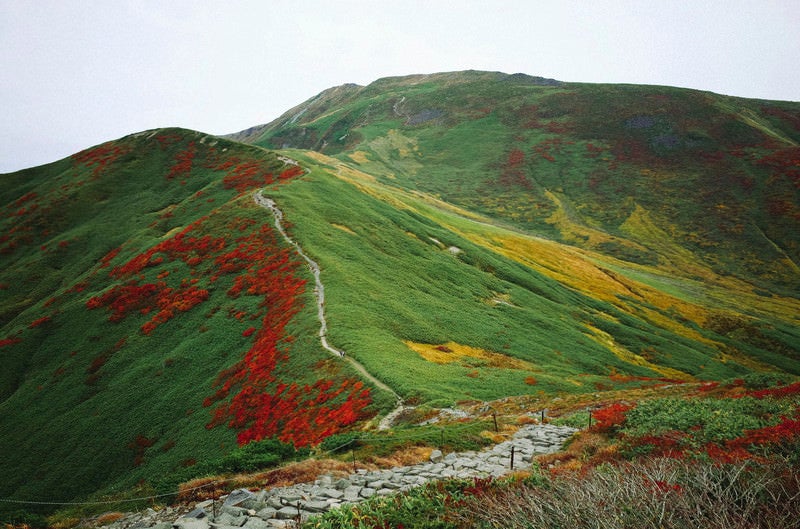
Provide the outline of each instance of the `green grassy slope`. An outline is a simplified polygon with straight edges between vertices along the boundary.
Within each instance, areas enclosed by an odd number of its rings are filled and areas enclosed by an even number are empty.
[[[457,400],[490,400],[512,395],[590,393],[650,380],[725,379],[756,371],[800,372],[796,163],[798,104],[748,101],[670,88],[563,84],[529,76],[468,72],[381,80],[367,87],[350,85],[328,90],[267,126],[251,128],[236,137],[281,151],[177,129],[149,131],[97,146],[60,162],[2,176],[0,260],[0,453],[13,454],[1,463],[0,498],[71,500],[127,489],[135,484],[156,485],[163,479],[228,453],[239,444],[271,436],[303,447],[340,430],[364,425],[393,406],[393,398],[321,347],[312,274],[274,227],[272,214],[252,200],[257,189],[276,201],[289,234],[322,269],[329,340],[408,401],[447,406]]]
[[[224,426],[244,405],[225,407],[243,387],[274,395],[273,406],[284,406],[283,418],[274,422],[279,430],[287,420],[295,419],[288,440],[302,445],[320,437],[312,421],[326,409],[339,411],[351,389],[335,392],[342,383],[356,379],[346,364],[333,362],[317,341],[318,324],[309,273],[273,228],[271,213],[253,203],[252,190],[277,186],[299,172],[262,149],[183,130],[162,130],[143,133],[95,147],[64,161],[5,176],[0,303],[3,369],[0,384],[0,450],[3,454],[1,498],[53,501],[84,498],[100,488],[107,491],[129,487],[143,479],[151,483],[232,450],[251,419],[234,429]],[[312,424],[301,423],[300,409],[308,410]],[[302,405],[319,394],[324,406]],[[258,382],[247,378],[249,371],[262,377]],[[354,412],[368,417],[371,412],[356,407]],[[260,361],[241,362],[246,353]],[[330,380],[331,388],[314,385]],[[376,394],[376,405],[387,400]]]
[[[800,257],[797,235],[798,198],[797,171],[800,136],[800,104],[749,100],[669,87],[559,83],[526,76],[483,72],[456,72],[379,80],[368,86],[321,94],[268,125],[252,130],[248,140],[266,146],[307,148],[355,162],[363,170],[399,187],[421,190],[528,231],[633,262],[676,266],[676,273],[697,275],[696,262],[670,263],[674,248],[663,251],[663,235],[715,274],[732,274],[788,294],[797,293]],[[660,227],[660,232],[649,231],[642,221]]]
[[[697,283],[668,276],[656,268],[630,264],[596,253],[578,252],[565,245],[532,237],[490,223],[419,192],[411,193],[384,184],[332,158],[298,152],[293,155],[313,170],[308,178],[277,189],[274,195],[290,219],[301,218],[292,228],[303,246],[323,264],[332,338],[404,395],[433,399],[488,398],[539,391],[587,391],[612,382],[606,377],[616,372],[667,378],[712,378],[732,376],[755,368],[797,370],[797,332],[791,327],[799,306],[795,299],[775,297],[765,305],[756,294],[744,294],[754,305],[736,312],[727,298],[748,285],[731,283],[699,288]],[[745,325],[764,338],[759,347],[744,333],[722,328],[726,314],[733,326]],[[455,350],[424,355],[410,344],[432,344]],[[482,356],[472,351],[454,349],[455,343],[499,354]],[[522,361],[504,363],[499,356]]]

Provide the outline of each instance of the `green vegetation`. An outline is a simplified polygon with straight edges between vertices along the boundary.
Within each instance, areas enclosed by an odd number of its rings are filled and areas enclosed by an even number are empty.
[[[486,421],[478,420],[444,425],[431,425],[407,427],[397,427],[388,432],[356,433],[337,434],[329,437],[318,446],[323,454],[337,454],[347,452],[360,461],[368,460],[375,457],[385,457],[402,449],[415,446],[434,446],[445,452],[460,452],[480,449],[491,442],[480,434],[491,429],[491,424]]]
[[[663,459],[597,468],[583,474],[536,474],[523,481],[507,480],[448,481],[431,484],[397,495],[373,498],[356,506],[335,510],[311,519],[302,525],[307,529],[381,528],[388,527],[453,529],[466,528],[545,528],[582,527],[637,528],[648,527],[669,528],[702,527],[720,529],[732,527],[773,528],[791,527],[800,515],[795,498],[800,491],[800,479],[795,468],[734,464],[719,465]]]
[[[672,88],[569,84],[482,71],[383,79],[365,88],[349,85],[329,90],[274,122],[238,137],[255,145],[178,129],[152,130],[102,144],[55,163],[3,176],[0,192],[0,453],[14,455],[3,460],[0,498],[69,501],[128,494],[135,486],[169,488],[177,476],[272,464],[287,454],[249,442],[293,444],[298,450],[366,435],[396,403],[393,394],[374,385],[346,360],[353,359],[409,403],[438,407],[524,395],[569,398],[649,385],[742,378],[748,391],[800,373],[798,200],[796,104],[745,100]],[[725,442],[745,430],[779,426],[784,408],[742,397],[739,409],[663,400],[646,417],[676,428],[710,425],[703,442]],[[321,267],[329,343],[346,354],[345,362],[321,348],[313,275],[294,247],[274,229],[272,213],[252,199],[258,189],[278,204],[289,236]],[[440,429],[429,427],[387,434],[385,454],[408,443],[441,444]],[[445,443],[480,444],[474,424]],[[642,419],[639,433],[659,427]]]
[[[601,523],[603,527],[622,528],[660,527],[791,527],[800,513],[795,499],[800,492],[797,457],[800,446],[800,382],[758,376],[686,387],[682,398],[652,398],[659,393],[651,389],[649,397],[634,405],[627,400],[611,402],[593,412],[596,425],[577,434],[563,453],[539,456],[530,471],[502,479],[447,480],[388,497],[377,497],[356,505],[343,507],[307,521],[303,527],[325,529],[352,527],[433,527],[457,529],[464,527],[583,527]],[[585,412],[573,411],[564,420],[587,419]]]

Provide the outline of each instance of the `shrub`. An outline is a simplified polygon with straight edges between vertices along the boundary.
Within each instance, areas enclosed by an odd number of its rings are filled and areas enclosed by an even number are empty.
[[[621,427],[626,422],[626,413],[634,407],[631,405],[620,403],[615,403],[594,411],[592,415],[596,422],[592,429],[601,432],[609,432],[614,431]]]
[[[581,527],[618,528],[672,528],[701,527],[709,529],[794,527],[800,516],[800,474],[796,468],[783,465],[715,464],[661,458],[619,465],[603,465],[583,474],[576,472],[561,474],[541,482],[526,482],[521,486],[496,487],[491,493],[467,498],[450,514],[459,527],[548,528]]]

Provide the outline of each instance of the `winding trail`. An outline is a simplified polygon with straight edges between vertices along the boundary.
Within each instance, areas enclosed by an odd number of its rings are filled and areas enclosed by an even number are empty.
[[[403,410],[407,409],[402,399],[394,390],[371,374],[362,364],[350,356],[346,356],[345,352],[334,347],[327,341],[327,323],[325,313],[325,295],[324,286],[320,278],[320,266],[307,255],[299,244],[288,236],[283,226],[283,213],[277,206],[274,200],[264,196],[260,189],[254,195],[254,201],[260,206],[271,211],[274,218],[274,223],[276,228],[284,238],[306,262],[315,280],[314,292],[317,304],[317,312],[320,323],[319,337],[322,347],[332,354],[350,363],[364,378],[368,380],[378,388],[391,394],[395,397],[398,407],[382,419],[379,425],[379,429],[388,429],[393,421]],[[285,163],[293,165],[299,165],[289,158],[281,157],[280,159]]]

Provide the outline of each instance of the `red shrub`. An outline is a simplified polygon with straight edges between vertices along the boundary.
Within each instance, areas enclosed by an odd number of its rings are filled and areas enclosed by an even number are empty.
[[[794,443],[800,441],[800,419],[794,419],[782,417],[779,424],[754,430],[747,430],[743,436],[727,443],[730,448],[744,448],[752,446],[783,445],[781,444]]]
[[[29,324],[28,328],[31,329],[38,327],[43,324],[48,322],[52,320],[50,316],[44,316],[35,320],[30,324]]]
[[[234,189],[241,194],[249,189],[261,187],[271,184],[275,181],[273,174],[262,168],[260,162],[243,162],[238,165],[223,178],[223,186],[228,189]]]
[[[22,340],[16,337],[10,336],[4,339],[0,339],[0,348],[1,348],[13,345],[21,342]]]
[[[592,412],[592,418],[596,421],[593,430],[600,432],[609,432],[623,425],[626,419],[625,414],[635,406],[619,403],[615,403]]]
[[[186,176],[191,172],[193,160],[196,154],[196,149],[195,142],[191,141],[185,150],[178,153],[175,157],[175,161],[166,178],[171,180],[177,177]]]
[[[104,171],[106,167],[131,150],[130,147],[119,145],[109,142],[73,155],[72,160],[77,165],[82,165],[90,167],[94,166],[91,177],[96,178]]]
[[[278,178],[281,180],[287,180],[297,176],[303,175],[305,171],[301,167],[294,165],[280,173]]]
[[[800,381],[788,385],[748,392],[748,394],[746,395],[761,399],[769,397],[774,398],[783,398],[800,394]]]

